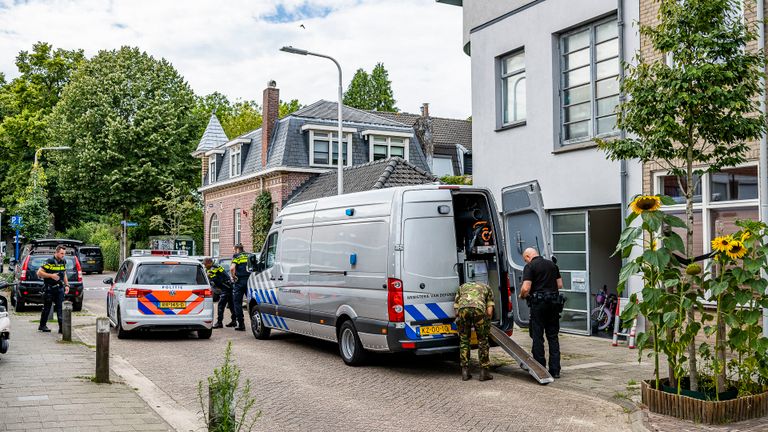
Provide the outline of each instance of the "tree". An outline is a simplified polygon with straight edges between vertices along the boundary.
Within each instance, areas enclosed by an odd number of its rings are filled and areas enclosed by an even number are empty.
[[[260,128],[262,123],[261,107],[256,101],[248,100],[232,103],[221,93],[215,92],[203,97],[198,97],[195,110],[195,116],[199,121],[200,137],[205,129],[211,113],[215,113],[228,137],[234,138],[254,130]],[[298,110],[302,107],[298,100],[294,99],[288,102],[280,101],[279,110],[279,118],[282,118]]]
[[[167,191],[164,197],[155,197],[154,202],[155,206],[161,213],[153,215],[150,219],[150,227],[170,236],[174,241],[181,235],[192,234],[195,224],[194,222],[195,216],[200,216],[199,219],[202,220],[200,204],[193,194],[186,192],[175,186],[171,186]]]
[[[231,114],[220,119],[223,127],[228,137],[234,138],[254,130],[260,128],[262,124],[262,116],[259,105],[254,101],[239,101],[232,105],[232,110]]]
[[[377,63],[370,75],[362,68],[357,70],[343,98],[343,102],[345,105],[364,110],[372,110],[390,112],[398,112],[393,95],[393,93],[387,71],[382,63]]]
[[[764,76],[764,54],[743,48],[758,37],[751,25],[733,17],[733,11],[738,7],[737,0],[660,0],[659,24],[655,26],[642,25],[640,31],[657,53],[668,53],[674,61],[668,62],[661,58],[652,62],[640,57],[637,66],[626,65],[627,73],[620,90],[629,97],[618,106],[617,126],[631,133],[629,138],[612,140],[597,140],[610,159],[637,159],[643,162],[657,162],[678,178],[678,183],[686,198],[686,248],[688,259],[692,258],[694,229],[693,194],[701,175],[745,162],[749,146],[744,142],[758,139],[766,132],[765,117],[759,110],[758,102],[761,95],[760,78]],[[687,326],[680,332],[696,334],[701,326],[695,321],[694,310],[701,293],[688,274],[687,279],[669,289],[682,297],[687,307]],[[698,375],[695,341],[691,340],[688,346],[689,371],[692,389],[697,390]],[[670,367],[670,380],[676,376]]]
[[[279,115],[278,113],[279,118],[283,118],[297,111],[302,108],[302,106],[297,99],[293,99],[287,102],[280,100],[279,111]]]
[[[273,206],[271,193],[264,191],[259,194],[255,200],[252,207],[252,244],[254,252],[260,250],[266,238],[272,223]]]
[[[27,239],[33,239],[45,237],[51,232],[52,224],[52,215],[48,208],[48,199],[45,191],[46,179],[43,170],[39,166],[33,168],[30,174],[29,183],[26,189],[24,196],[20,197],[16,209],[16,214],[22,216],[22,226],[19,232]]]
[[[70,146],[73,150],[59,160],[62,167],[62,180],[67,186],[65,196],[81,205],[86,205],[101,213],[120,213],[125,219],[135,208],[152,202],[155,197],[163,197],[170,185],[192,185],[199,177],[199,165],[188,155],[194,150],[201,133],[194,115],[195,99],[192,90],[170,63],[163,59],[158,60],[136,48],[124,47],[118,50],[101,51],[77,70],[52,113],[51,141],[56,144]]]

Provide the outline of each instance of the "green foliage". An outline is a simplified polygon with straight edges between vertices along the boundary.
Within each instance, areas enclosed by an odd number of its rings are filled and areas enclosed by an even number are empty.
[[[198,97],[194,113],[201,125],[199,135],[202,136],[211,113],[215,113],[221,124],[227,136],[231,139],[252,131],[261,127],[262,123],[261,106],[254,100],[239,100],[232,104],[225,95],[215,92],[203,97]],[[302,107],[298,100],[294,99],[287,102],[280,100],[279,109],[279,118],[282,118],[298,110]]]
[[[457,185],[472,185],[473,183],[472,176],[468,175],[458,176],[452,176],[448,175],[440,178],[440,182],[444,184]]]
[[[27,240],[46,237],[51,232],[52,224],[52,216],[48,208],[48,198],[45,190],[46,180],[43,170],[39,167],[33,167],[30,175],[29,184],[24,195],[20,198],[16,209],[16,213],[21,216],[23,222],[20,232]]]
[[[364,110],[372,110],[388,112],[398,112],[397,108],[387,71],[382,63],[378,63],[369,75],[363,68],[358,69],[352,79],[347,90],[344,94],[343,101],[345,105]]]
[[[174,241],[181,235],[193,234],[193,227],[196,220],[202,220],[202,207],[198,198],[190,192],[186,192],[177,187],[171,186],[167,191],[164,197],[159,197],[154,199],[155,206],[160,212],[154,215],[150,219],[150,227],[170,236]]]
[[[280,100],[279,110],[278,114],[279,118],[283,118],[297,111],[302,108],[302,106],[297,99],[293,99],[287,102]]]
[[[256,400],[251,394],[252,387],[249,378],[241,387],[240,382],[241,369],[232,361],[232,342],[228,341],[224,357],[224,362],[220,368],[214,369],[213,376],[208,377],[208,407],[206,407],[203,381],[198,381],[198,398],[207,429],[212,432],[226,432],[251,431],[255,422],[261,417],[261,411],[251,412],[255,406]]]
[[[157,60],[136,48],[124,47],[118,50],[102,51],[81,65],[64,91],[52,114],[51,140],[58,145],[72,146],[73,150],[59,160],[62,170],[62,181],[69,186],[63,195],[80,206],[87,206],[102,214],[118,212],[126,216],[135,208],[163,196],[167,187],[174,184],[194,184],[199,178],[199,167],[195,160],[189,157],[200,137],[192,112],[195,104],[194,96],[189,86],[172,66],[165,59]]]
[[[253,250],[256,251],[260,250],[266,238],[272,223],[273,206],[271,194],[265,191],[258,195],[253,204],[252,209],[252,228]]]
[[[119,237],[120,233],[119,220],[116,216],[112,218],[103,218],[99,222],[94,221],[82,223],[66,230],[61,237],[79,240],[87,244],[97,245],[101,247],[104,260],[104,269],[114,271],[119,267],[120,247]]]

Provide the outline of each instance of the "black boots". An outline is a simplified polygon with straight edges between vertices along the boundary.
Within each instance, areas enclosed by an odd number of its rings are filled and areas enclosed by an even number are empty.
[[[227,324],[226,323],[226,327],[230,328],[232,327],[236,327],[237,325],[237,323],[234,319]]]
[[[487,368],[482,368],[480,374],[479,381],[483,381],[492,380],[493,378],[493,376],[492,376]]]
[[[222,322],[220,321],[219,321],[215,323],[212,328],[214,329],[218,329],[223,328]]]
[[[237,323],[237,327],[235,327],[235,330],[240,331],[245,331],[245,328],[244,321],[240,321]]]
[[[46,326],[42,326],[38,328],[38,331],[43,332],[51,332],[51,330]]]
[[[469,368],[467,367],[463,367],[461,368],[462,374],[462,381],[466,381],[472,378],[472,376],[469,372]]]

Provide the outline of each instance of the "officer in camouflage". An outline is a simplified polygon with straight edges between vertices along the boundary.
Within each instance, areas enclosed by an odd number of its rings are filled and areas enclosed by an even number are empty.
[[[484,381],[493,379],[489,371],[490,364],[489,355],[489,346],[490,320],[493,313],[494,303],[491,288],[486,284],[475,282],[469,282],[460,286],[456,294],[454,306],[457,328],[459,334],[460,352],[460,359],[463,381],[469,380],[472,376],[469,372],[470,346],[471,331],[474,326],[477,335],[481,370],[479,380]]]

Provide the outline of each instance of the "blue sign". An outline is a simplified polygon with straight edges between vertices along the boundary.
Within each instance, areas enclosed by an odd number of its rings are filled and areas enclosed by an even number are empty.
[[[13,215],[12,217],[11,215],[10,222],[11,226],[22,226],[22,216],[18,215]]]
[[[135,222],[123,221],[121,221],[121,224],[126,227],[137,227],[139,224]]]

